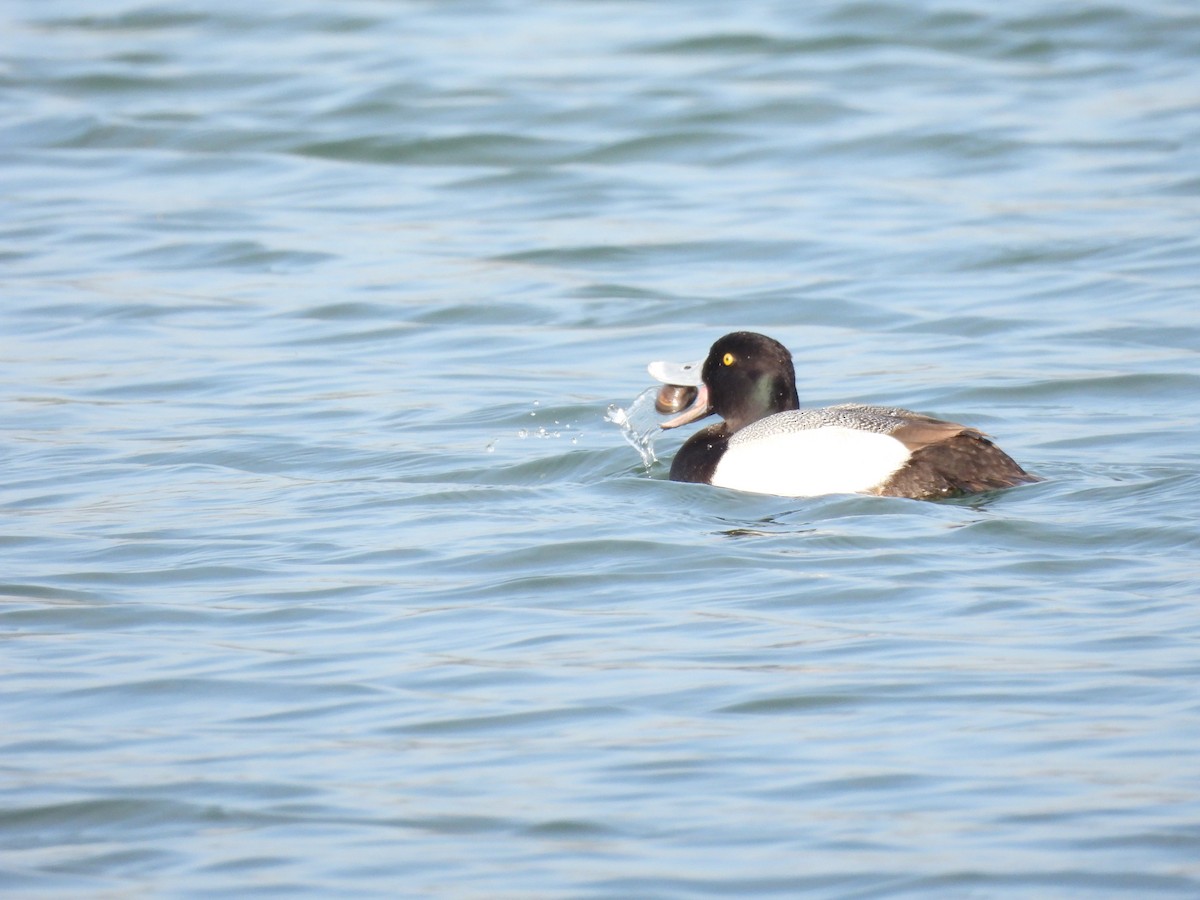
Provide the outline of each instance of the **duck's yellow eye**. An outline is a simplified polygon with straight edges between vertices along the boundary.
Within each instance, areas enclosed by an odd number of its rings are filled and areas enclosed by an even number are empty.
[[[735,360],[734,354],[727,352],[723,357],[722,363],[726,366],[732,366]]]

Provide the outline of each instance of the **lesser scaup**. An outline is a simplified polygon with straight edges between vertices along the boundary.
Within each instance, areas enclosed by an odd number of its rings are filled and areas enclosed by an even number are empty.
[[[670,480],[703,483],[751,492],[797,497],[846,492],[924,499],[962,495],[1038,481],[976,429],[898,408],[846,404],[816,409],[800,409],[791,354],[782,344],[762,334],[738,331],[716,340],[704,362],[685,365],[657,362],[649,365],[650,374],[668,386],[695,386],[698,392],[690,407],[660,427],[671,429],[715,413],[724,419],[689,437],[675,456],[670,472]]]

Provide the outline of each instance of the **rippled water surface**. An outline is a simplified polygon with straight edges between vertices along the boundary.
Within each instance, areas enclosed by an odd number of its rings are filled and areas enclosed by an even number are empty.
[[[305,895],[504,897],[1084,897],[1200,896],[1200,11],[1189,2],[612,2],[83,3],[12,3],[0,13],[0,429],[0,662],[0,882],[18,896]],[[803,401],[901,404],[984,428],[1045,483],[943,504],[840,495],[799,501],[668,482],[664,473],[682,434],[659,437],[649,470],[605,415],[645,390],[647,360],[694,358],[735,327],[765,331],[794,349]]]

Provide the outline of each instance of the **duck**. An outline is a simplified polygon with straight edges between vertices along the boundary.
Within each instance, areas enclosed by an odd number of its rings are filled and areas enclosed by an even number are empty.
[[[715,414],[722,419],[691,435],[676,453],[668,475],[671,481],[701,483],[752,493],[797,497],[849,493],[928,500],[981,493],[1038,481],[978,429],[900,408],[849,403],[820,408],[800,408],[792,355],[783,344],[763,334],[739,330],[717,339],[702,362],[686,363],[652,362],[647,371],[661,383],[659,411],[674,410],[685,396],[692,402],[660,428],[673,429]]]

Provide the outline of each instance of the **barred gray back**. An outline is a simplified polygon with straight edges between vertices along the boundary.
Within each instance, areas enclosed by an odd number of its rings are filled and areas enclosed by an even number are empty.
[[[891,434],[911,419],[920,417],[918,413],[905,409],[852,404],[843,404],[828,407],[800,409],[779,413],[759,420],[741,429],[729,438],[729,446],[735,446],[780,435],[827,427],[840,427],[881,434]]]

